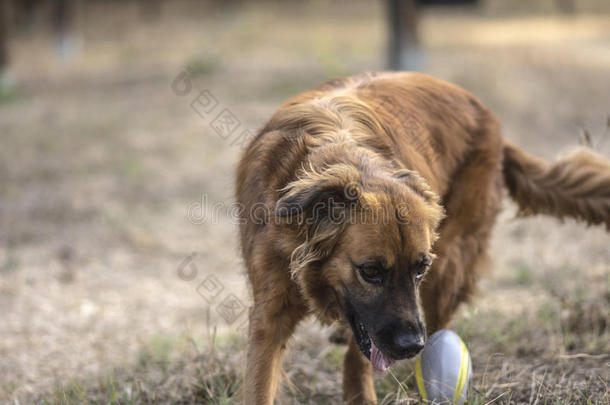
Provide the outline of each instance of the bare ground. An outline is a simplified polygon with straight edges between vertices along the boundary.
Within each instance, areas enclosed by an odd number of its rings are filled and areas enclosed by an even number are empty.
[[[195,2],[176,1],[165,4],[160,20],[143,21],[134,3],[121,9],[94,2],[81,13],[82,50],[71,63],[56,59],[46,33],[20,34],[11,43],[14,71],[19,80],[18,96],[2,100],[0,116],[0,402],[11,403],[236,403],[243,365],[245,315],[240,305],[230,323],[218,314],[229,296],[248,306],[249,302],[231,214],[233,166],[238,156],[241,130],[255,131],[284,99],[331,77],[383,68],[384,14],[377,3],[351,2],[349,8],[335,2],[251,4],[240,8],[203,6]],[[469,345],[475,366],[470,393],[472,403],[610,403],[610,237],[604,230],[545,218],[514,219],[515,207],[507,200],[493,240],[493,264],[477,298],[461,310],[454,327]],[[502,119],[505,136],[533,153],[548,158],[577,143],[581,131],[588,130],[598,151],[610,157],[607,122],[610,111],[610,16],[600,15],[484,18],[474,13],[428,12],[423,19],[425,71],[461,85],[480,97]],[[285,366],[286,378],[282,403],[331,404],[340,401],[342,347],[327,344],[328,330],[308,321],[300,328]],[[410,364],[406,362],[376,381],[383,403],[417,403]],[[221,109],[228,108],[241,123],[235,133],[223,140],[209,125]],[[190,105],[206,89],[219,102],[213,114],[198,114]],[[176,77],[188,67],[193,84],[189,92]]]

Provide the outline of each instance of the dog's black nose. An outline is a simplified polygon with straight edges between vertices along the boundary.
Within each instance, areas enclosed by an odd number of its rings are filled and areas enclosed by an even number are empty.
[[[424,345],[424,331],[417,324],[411,323],[393,323],[383,328],[379,334],[380,340],[384,345],[389,355],[395,360],[413,357],[423,349]]]
[[[400,358],[406,357],[410,358],[414,356],[422,350],[424,346],[424,339],[422,334],[418,332],[404,332],[395,334],[394,339],[394,349],[396,352],[401,354]]]

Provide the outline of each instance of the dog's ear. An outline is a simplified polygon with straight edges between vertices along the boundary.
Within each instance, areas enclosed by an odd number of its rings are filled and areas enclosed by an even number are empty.
[[[311,210],[313,206],[317,201],[332,200],[332,196],[337,190],[330,187],[326,187],[322,184],[311,185],[307,187],[303,185],[295,184],[299,182],[294,182],[289,185],[284,194],[277,202],[275,208],[275,216],[279,218],[290,218],[299,216]]]
[[[349,221],[349,213],[358,203],[362,189],[360,183],[349,179],[359,180],[359,177],[349,176],[349,170],[339,167],[334,167],[322,172],[314,172],[308,173],[291,183],[283,190],[283,194],[276,204],[275,209],[275,216],[284,224],[297,225],[303,238],[302,242],[292,251],[290,268],[292,275],[304,286],[309,285],[306,279],[308,272],[302,271],[311,264],[322,260],[331,253],[339,238]]]
[[[357,204],[361,192],[361,188],[359,184],[355,182],[346,182],[341,179],[330,176],[326,178],[305,178],[297,180],[291,183],[284,189],[284,193],[281,198],[277,201],[274,212],[276,218],[291,218],[297,216],[306,216],[315,215],[320,218],[339,213]]]

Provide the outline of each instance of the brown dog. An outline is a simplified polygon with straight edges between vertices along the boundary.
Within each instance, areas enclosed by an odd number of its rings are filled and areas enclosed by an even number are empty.
[[[585,150],[551,164],[531,156],[501,138],[498,121],[474,96],[451,84],[417,73],[365,74],[333,81],[287,101],[251,142],[241,158],[237,173],[237,198],[241,206],[241,243],[255,302],[251,310],[244,396],[246,404],[272,404],[276,392],[286,345],[298,322],[311,313],[325,323],[338,321],[350,326],[352,331],[344,365],[344,400],[349,403],[376,403],[371,367],[384,370],[394,361],[415,356],[422,349],[426,335],[446,326],[457,308],[472,293],[484,261],[490,233],[500,206],[504,186],[525,214],[543,213],[561,217],[567,216],[610,227],[610,162]]]

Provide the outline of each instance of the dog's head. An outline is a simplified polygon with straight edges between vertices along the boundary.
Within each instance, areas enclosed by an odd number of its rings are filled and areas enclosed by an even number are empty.
[[[418,300],[418,287],[433,259],[432,246],[436,238],[436,229],[443,215],[438,199],[423,179],[414,172],[405,169],[366,171],[344,163],[329,166],[321,171],[307,173],[289,185],[276,205],[275,216],[292,223],[299,236],[299,246],[293,251],[291,270],[305,297],[316,314],[323,320],[341,318],[350,324],[359,348],[371,361],[376,368],[385,369],[392,361],[412,357],[424,347],[425,331]]]

